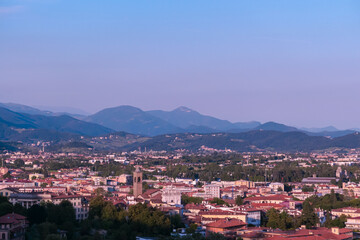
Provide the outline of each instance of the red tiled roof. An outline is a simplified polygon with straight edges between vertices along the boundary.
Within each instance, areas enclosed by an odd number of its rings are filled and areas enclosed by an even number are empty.
[[[10,213],[0,217],[0,224],[10,224],[19,222],[20,220],[24,220],[27,218],[23,216],[15,213]]]
[[[245,201],[251,201],[268,200],[281,200],[285,201],[290,199],[293,197],[282,195],[270,195],[272,196],[267,196],[251,197],[245,198]]]
[[[231,219],[233,220],[218,220],[218,221],[207,224],[206,227],[217,228],[228,228],[237,227],[241,227],[247,225],[243,221],[235,219]]]

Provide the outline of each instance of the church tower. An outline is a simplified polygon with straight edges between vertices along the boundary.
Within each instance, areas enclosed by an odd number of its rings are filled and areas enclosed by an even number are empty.
[[[142,180],[143,176],[141,171],[140,170],[138,165],[133,173],[133,194],[136,198],[137,197],[141,194],[142,194]]]

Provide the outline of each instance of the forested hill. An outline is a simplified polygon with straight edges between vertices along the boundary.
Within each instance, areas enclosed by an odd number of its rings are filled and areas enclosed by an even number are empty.
[[[114,133],[97,137],[87,137],[81,138],[77,135],[64,133],[60,136],[58,132],[45,131],[44,133],[40,133],[41,129],[38,136],[34,138],[35,131],[31,132],[32,136],[28,135],[28,140],[43,138],[47,141],[51,142],[52,147],[48,147],[48,150],[57,151],[64,148],[79,151],[78,147],[84,149],[92,149],[92,151],[129,151],[143,149],[161,151],[161,150],[172,151],[182,149],[194,152],[199,151],[203,146],[209,148],[220,150],[228,149],[240,152],[274,151],[285,152],[309,152],[317,150],[323,150],[331,148],[360,148],[360,134],[355,133],[333,139],[320,136],[310,136],[301,132],[283,132],[258,130],[240,133],[225,133],[203,134],[184,133],[180,134],[169,134],[152,137],[147,137],[126,133]],[[4,149],[12,150],[13,146],[2,143]],[[56,141],[49,137],[44,138],[44,136],[55,136]],[[67,142],[73,142],[69,146]],[[26,130],[23,134],[27,134]]]
[[[250,152],[262,150],[281,151],[289,152],[300,151],[306,151],[321,150],[335,147],[346,148],[360,148],[360,135],[356,133],[334,139],[318,136],[310,136],[301,132],[282,132],[258,130],[241,133],[227,133],[205,134],[176,134],[156,136],[140,143],[135,143],[122,147],[126,150],[135,150],[139,148],[145,148],[155,150],[169,150],[184,149],[193,151],[197,151],[201,146],[205,146],[209,148],[220,149],[229,149],[242,152]]]

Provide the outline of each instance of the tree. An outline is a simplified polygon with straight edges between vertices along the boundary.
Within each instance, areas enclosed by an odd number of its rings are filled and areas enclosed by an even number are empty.
[[[150,186],[147,182],[143,182],[143,190],[153,189],[152,188],[151,186],[150,188]]]
[[[243,198],[239,195],[238,195],[235,200],[237,206],[243,205]]]
[[[46,221],[46,211],[45,206],[40,205],[36,204],[35,204],[28,209],[27,213],[28,219],[31,225],[34,224],[38,224],[42,223]]]
[[[209,202],[211,203],[219,205],[228,205],[226,206],[230,205],[223,200],[223,199],[218,198],[214,198]]]
[[[170,216],[170,218],[171,224],[174,229],[181,228],[183,228],[185,226],[180,215],[178,214],[174,214],[176,215]]]
[[[206,240],[225,240],[227,239],[224,235],[219,233],[215,233],[211,232],[206,238]]]
[[[292,186],[287,184],[285,184],[284,187],[284,191],[289,192],[293,191],[292,190]]]
[[[103,197],[104,196],[98,195],[90,201],[90,203],[89,208],[90,208],[89,212],[89,216],[91,219],[96,217],[100,218],[101,216],[102,210],[105,206],[106,203]]]
[[[280,213],[279,218],[279,228],[283,230],[285,230],[293,228],[294,223],[293,218],[286,212],[284,211]]]
[[[47,203],[46,206],[47,220],[52,223],[54,223],[58,225],[62,225],[66,222],[70,222],[75,223],[76,219],[75,210],[70,201],[65,200],[60,203],[61,204],[56,205],[52,203]]]
[[[148,208],[145,204],[139,204],[133,205],[129,207],[128,214],[129,220],[133,229],[138,232],[141,232],[145,234],[162,235],[168,235],[171,230],[171,224],[170,220],[164,213],[157,209],[152,208]]]
[[[101,218],[107,220],[115,220],[117,217],[117,210],[115,206],[110,202],[106,202],[104,207],[103,208],[101,212],[102,212]]]
[[[191,223],[189,227],[189,228],[186,229],[186,232],[189,233],[195,233],[196,229],[197,229],[197,225],[193,223]]]
[[[11,172],[8,172],[2,176],[4,177],[2,178],[7,179],[11,179],[12,177],[10,173]]]
[[[266,216],[267,220],[266,227],[272,228],[274,229],[279,228],[279,224],[280,220],[279,213],[276,209],[272,208],[267,211]]]
[[[94,191],[97,196],[102,195],[102,196],[106,196],[107,192],[107,190],[106,192],[103,188],[99,187],[100,188],[96,188]]]
[[[0,216],[4,215],[8,213],[11,213],[13,210],[13,205],[9,202],[7,197],[0,196]]]
[[[334,189],[331,189],[330,197],[330,201],[333,206],[337,201],[337,199]]]
[[[58,234],[51,234],[47,235],[47,236],[45,240],[62,240],[62,237]]]
[[[181,197],[181,200],[182,204],[187,205],[185,204],[193,203],[198,204],[202,203],[203,199],[204,198],[198,197],[191,197],[187,195],[183,194]]]
[[[304,201],[303,206],[303,208],[301,218],[301,223],[302,225],[306,225],[306,228],[310,228],[314,226],[318,221],[318,219],[315,213],[313,208],[308,201]]]
[[[16,159],[14,162],[14,164],[16,168],[20,168],[24,166],[25,164],[23,160],[21,159]]]
[[[45,222],[35,226],[37,226],[37,231],[40,236],[40,239],[46,239],[46,237],[50,234],[56,234],[57,232],[57,225],[53,223]]]
[[[325,227],[329,228],[334,227],[344,228],[346,226],[345,223],[347,221],[347,217],[344,215],[343,214],[339,217],[332,220],[330,213],[327,213],[326,215],[326,219],[325,224],[324,222]]]
[[[315,189],[311,186],[306,186],[306,185],[302,187],[302,192],[313,192],[314,190]]]
[[[27,214],[27,209],[20,204],[21,203],[16,203],[13,207],[13,212],[21,215],[26,216]]]

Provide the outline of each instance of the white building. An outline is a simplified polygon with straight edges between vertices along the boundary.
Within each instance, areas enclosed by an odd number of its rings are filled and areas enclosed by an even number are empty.
[[[163,189],[162,190],[162,201],[168,204],[173,205],[180,205],[181,203],[181,190],[180,190],[175,187],[171,186],[168,186]]]
[[[284,185],[283,183],[275,182],[274,183],[270,183],[269,186],[269,188],[273,191],[271,192],[275,192],[279,190],[277,189],[281,189],[281,191],[284,191]]]
[[[211,196],[213,198],[220,198],[220,186],[218,185],[213,184],[209,184],[204,186],[205,194]]]

